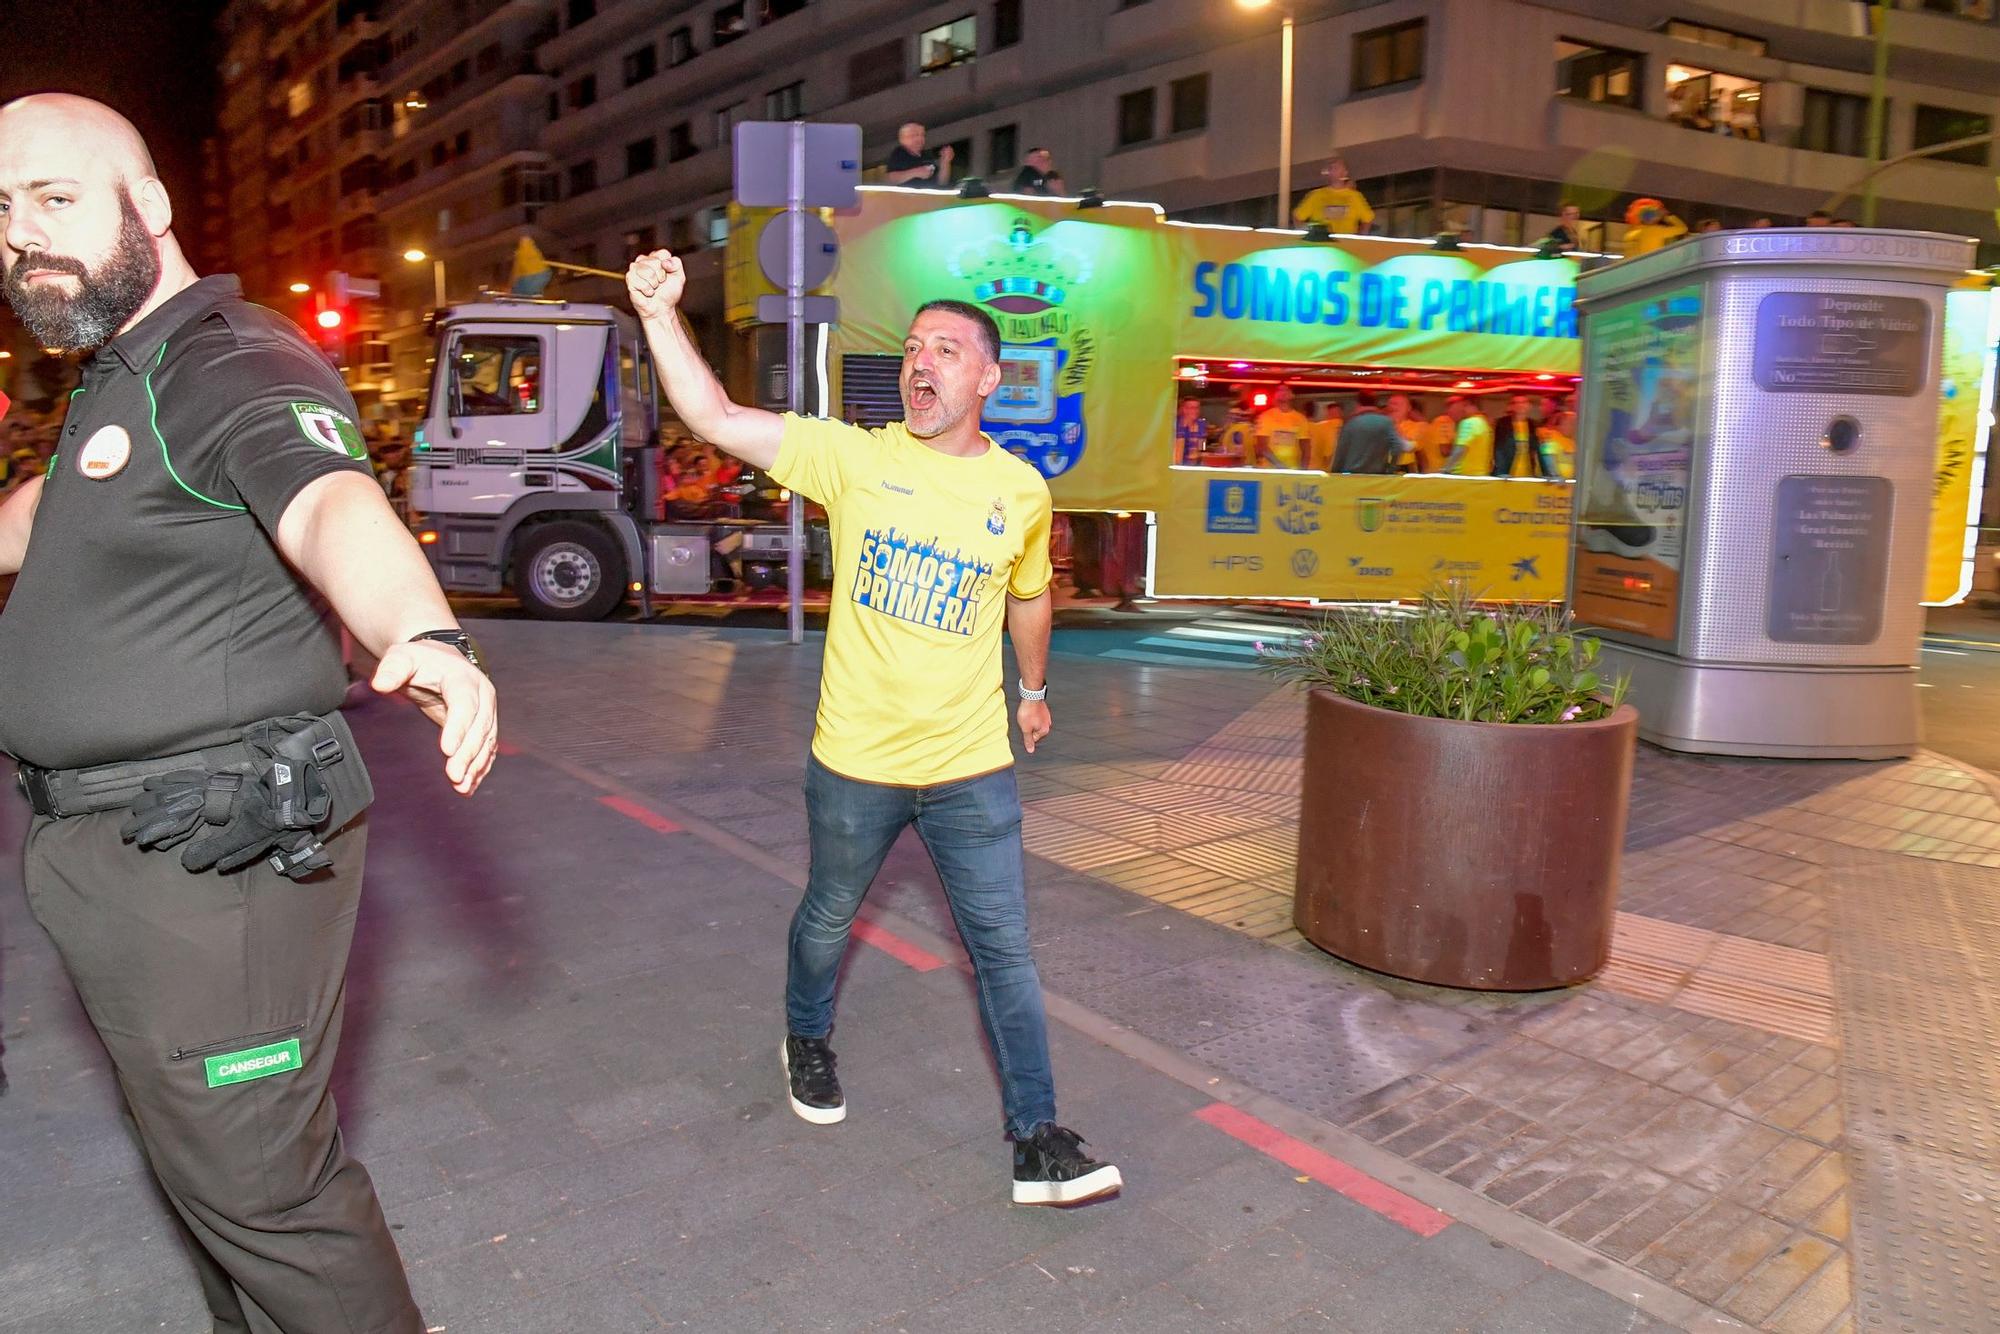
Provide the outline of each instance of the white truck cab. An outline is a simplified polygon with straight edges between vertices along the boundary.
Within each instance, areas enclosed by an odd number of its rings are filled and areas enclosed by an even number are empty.
[[[435,315],[435,361],[428,405],[410,452],[409,500],[420,540],[446,591],[496,595],[509,587],[529,614],[548,619],[599,620],[623,604],[628,594],[708,594],[722,577],[764,582],[790,552],[783,522],[733,514],[673,522],[659,494],[657,385],[637,321],[614,307],[551,300],[497,297],[446,308]],[[809,552],[824,547],[824,529],[809,535]],[[725,548],[736,557],[734,566],[715,554]]]

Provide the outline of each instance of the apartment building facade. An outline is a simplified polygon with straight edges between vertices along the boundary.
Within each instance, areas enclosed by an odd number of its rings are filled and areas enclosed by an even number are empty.
[[[691,255],[694,315],[710,351],[723,352],[719,247],[727,232],[731,129],[742,120],[800,117],[860,123],[870,164],[882,161],[903,121],[924,122],[933,144],[953,144],[957,171],[1003,189],[1030,148],[1048,147],[1069,187],[1152,201],[1187,219],[1268,224],[1276,214],[1281,5],[1250,13],[1229,0],[303,0],[279,8],[269,49],[286,64],[266,95],[272,194],[271,271],[367,264],[345,243],[374,241],[382,340],[399,349],[373,383],[391,403],[421,392],[420,313],[434,295],[435,269],[398,258],[408,248],[443,261],[449,296],[504,281],[515,238],[528,234],[552,257],[617,270],[631,253],[665,243]],[[1332,153],[1341,153],[1391,234],[1428,235],[1449,223],[1494,242],[1538,238],[1565,199],[1580,203],[1603,244],[1616,246],[1625,204],[1638,194],[1661,197],[1690,221],[1796,220],[1863,177],[1873,43],[1861,0],[1295,0],[1294,192],[1303,192]],[[1888,90],[1887,155],[1956,142],[1948,156],[1900,163],[1878,177],[1879,222],[1996,238],[1993,121],[2000,113],[2000,31],[1991,0],[1898,0]],[[294,90],[330,78],[334,132],[353,108],[380,101],[385,119],[363,144],[335,136],[327,170],[303,143],[328,124]],[[285,35],[327,21],[342,39],[308,64],[312,43]],[[582,297],[615,297],[615,283],[582,279],[562,289]],[[373,191],[337,189],[363,180],[374,161]]]

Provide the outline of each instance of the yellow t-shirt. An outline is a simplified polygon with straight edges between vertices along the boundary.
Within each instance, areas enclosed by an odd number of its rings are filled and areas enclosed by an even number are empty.
[[[1259,415],[1256,422],[1256,434],[1265,441],[1264,448],[1272,466],[1291,469],[1304,468],[1304,450],[1309,437],[1311,422],[1297,410],[1270,408]]]
[[[1512,434],[1515,447],[1511,464],[1511,475],[1522,477],[1539,477],[1541,473],[1539,461],[1539,444],[1535,424],[1530,420],[1518,421],[1508,417],[1502,425]]]
[[[1458,475],[1471,476],[1492,475],[1494,464],[1494,442],[1491,424],[1481,415],[1474,414],[1467,417],[1458,424],[1453,447],[1465,451],[1457,466],[1449,470]]]
[[[1636,224],[1627,228],[1622,244],[1624,256],[1630,258],[1652,253],[1688,234],[1688,226],[1675,216],[1668,215],[1663,222],[1651,224]]]
[[[1338,188],[1323,186],[1310,191],[1295,208],[1294,219],[1301,224],[1323,223],[1333,233],[1355,233],[1371,224],[1375,216],[1373,210],[1359,190],[1349,187]]]
[[[1553,427],[1544,427],[1540,434],[1542,443],[1553,455],[1560,478],[1574,479],[1574,446],[1571,440]]]
[[[1425,470],[1425,439],[1428,431],[1426,425],[1412,417],[1397,424],[1397,431],[1402,441],[1401,451],[1397,462],[1420,471]]]
[[[1306,467],[1324,471],[1330,470],[1337,446],[1338,437],[1344,422],[1340,416],[1331,415],[1321,420],[1313,421],[1309,428],[1310,452]]]
[[[834,578],[813,753],[828,769],[851,779],[900,786],[932,786],[992,772],[1013,763],[1000,653],[1008,595],[1036,598],[1053,580],[1049,547],[1052,507],[1047,483],[1032,466],[995,445],[972,459],[943,455],[913,437],[900,421],[875,430],[788,414],[773,478],[827,508],[834,550]]]
[[[1426,427],[1423,472],[1441,472],[1451,453],[1458,426],[1449,415],[1442,414],[1430,421]]]

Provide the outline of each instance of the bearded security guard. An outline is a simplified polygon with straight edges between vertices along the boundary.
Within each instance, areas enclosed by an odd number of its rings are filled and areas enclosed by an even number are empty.
[[[347,682],[321,597],[381,663],[373,687],[406,694],[440,726],[447,780],[469,796],[485,777],[498,745],[494,693],[415,544],[372,481],[346,388],[295,326],[244,300],[233,277],[196,278],[171,233],[172,209],[138,132],[109,108],[80,98],[46,94],[0,106],[0,257],[7,300],[42,345],[87,355],[49,470],[0,504],[0,573],[20,573],[0,624],[0,747],[21,761],[21,785],[34,810],[23,853],[29,905],[56,945],[107,1050],[151,1165],[183,1227],[218,1332],[404,1334],[424,1328],[367,1172],[344,1151],[328,1086],[342,1022],[345,969],[360,888],[370,785],[339,708]]]

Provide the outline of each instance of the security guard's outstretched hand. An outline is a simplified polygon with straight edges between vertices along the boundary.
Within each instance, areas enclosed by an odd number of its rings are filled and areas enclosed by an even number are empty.
[[[441,729],[440,747],[446,758],[446,777],[462,796],[474,794],[493,764],[498,744],[497,698],[491,680],[456,649],[438,643],[416,642],[395,644],[384,653],[371,683],[378,693],[404,693]]]

